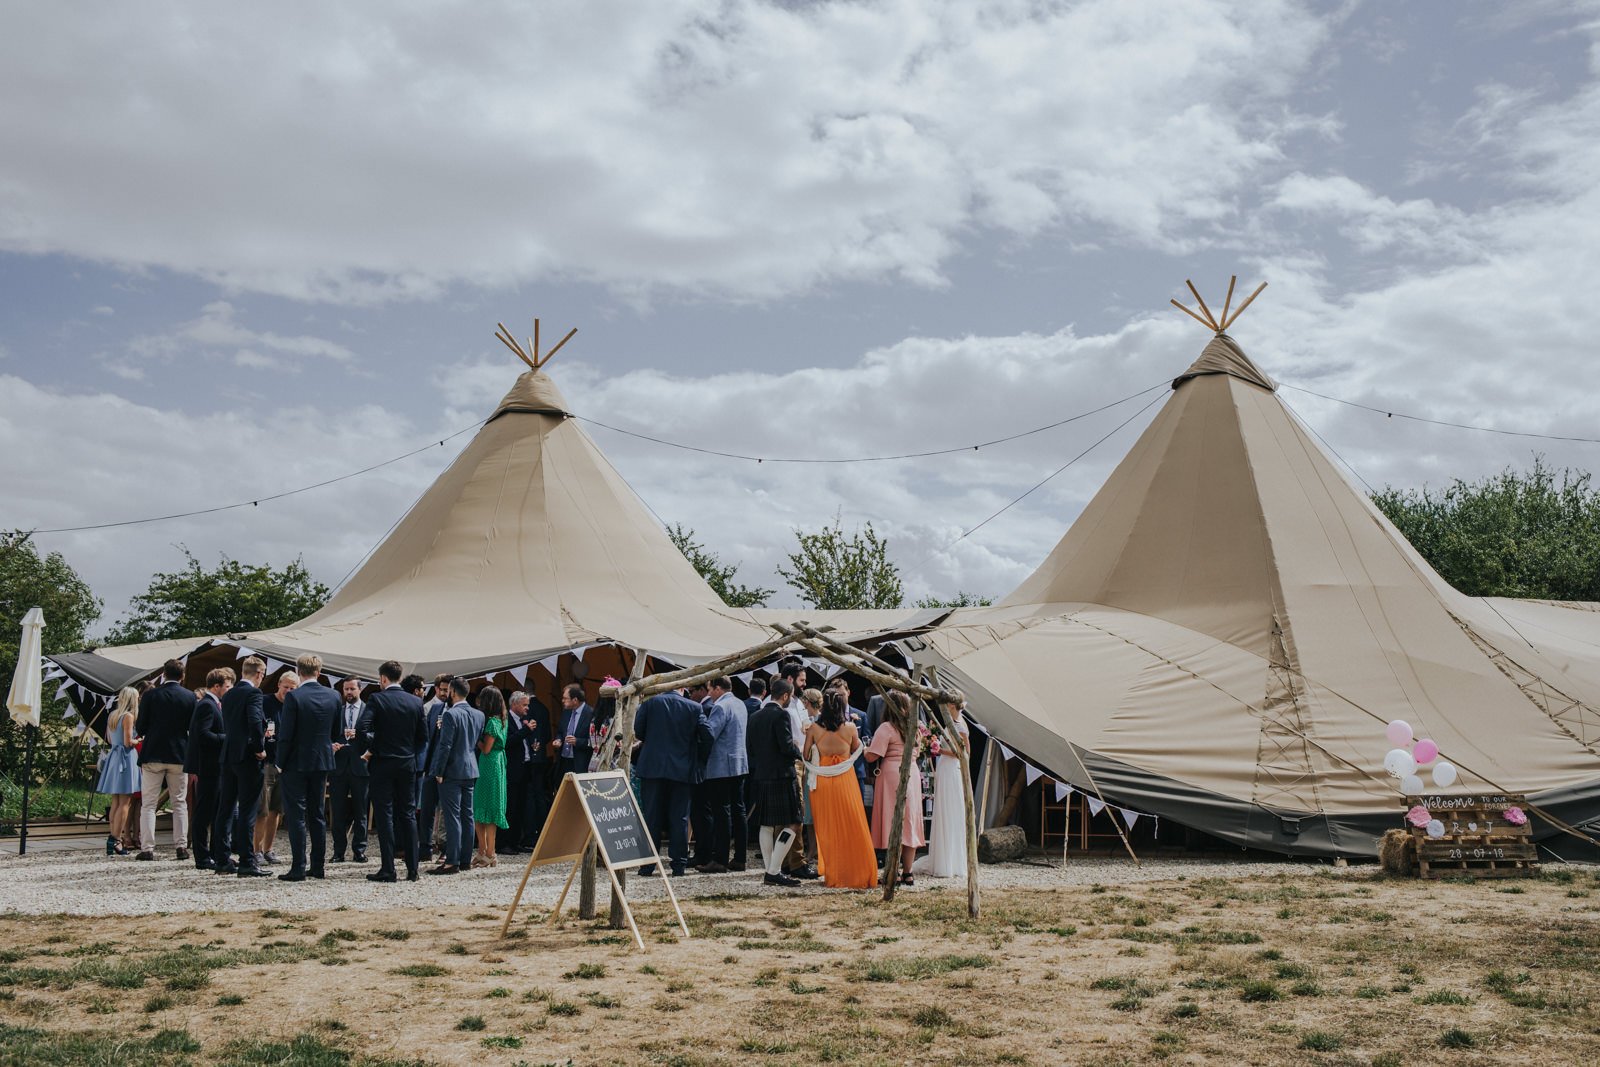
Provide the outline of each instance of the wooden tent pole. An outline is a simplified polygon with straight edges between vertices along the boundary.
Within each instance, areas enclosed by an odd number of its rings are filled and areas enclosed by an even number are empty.
[[[1213,323],[1207,322],[1204,318],[1187,307],[1174,299],[1170,299],[1170,303],[1209,329],[1215,331],[1216,327]]]
[[[1232,316],[1227,322],[1223,324],[1223,329],[1232,324],[1267,286],[1267,282],[1262,282],[1241,304],[1234,312]]]
[[[1111,807],[1106,801],[1090,771],[1077,753],[1075,746],[1069,743],[1068,747],[1097,797],[1105,807]],[[1114,812],[1110,817],[1119,834],[1126,849],[1136,865],[1142,867],[1142,864],[1132,847],[1121,822]]]
[[[1195,298],[1202,312],[1205,316],[1214,330],[1220,332],[1221,328],[1218,324],[1211,312],[1196,288],[1191,281],[1186,279],[1186,284]]]
[[[1236,283],[1237,279],[1237,275],[1231,275],[1230,280],[1220,321],[1225,324],[1228,320],[1229,307]]]

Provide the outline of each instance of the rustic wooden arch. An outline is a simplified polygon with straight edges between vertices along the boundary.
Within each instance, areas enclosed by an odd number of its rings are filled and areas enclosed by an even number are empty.
[[[979,900],[976,819],[969,750],[956,732],[948,708],[958,706],[964,698],[960,692],[937,685],[937,669],[913,664],[909,678],[878,656],[831,636],[832,627],[774,623],[775,637],[739,652],[694,667],[644,676],[647,654],[637,651],[630,677],[619,692],[615,724],[599,754],[602,769],[630,769],[634,722],[639,703],[650,696],[699,683],[770,660],[774,655],[797,647],[860,676],[885,696],[892,691],[903,692],[928,710],[941,735],[942,751],[956,754],[961,768],[967,840],[967,883],[969,916],[979,917]],[[887,902],[894,899],[910,772],[916,761],[909,754],[901,760],[899,785],[883,874],[883,899]],[[595,915],[595,857],[592,851],[585,858],[580,887],[579,914],[588,919]],[[612,900],[611,926],[619,929],[623,921],[619,900]],[[915,737],[904,741],[914,751]],[[916,681],[927,676],[933,686]]]

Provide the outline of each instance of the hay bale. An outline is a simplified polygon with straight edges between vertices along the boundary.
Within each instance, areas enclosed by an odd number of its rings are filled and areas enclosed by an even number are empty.
[[[1385,832],[1380,840],[1378,852],[1382,869],[1386,874],[1408,877],[1414,873],[1417,857],[1416,845],[1412,835],[1408,831],[1400,829],[1392,829]]]
[[[978,836],[978,857],[980,862],[989,864],[1007,862],[1021,858],[1027,850],[1027,841],[1025,833],[1021,827],[1013,826],[1001,826],[986,830]]]

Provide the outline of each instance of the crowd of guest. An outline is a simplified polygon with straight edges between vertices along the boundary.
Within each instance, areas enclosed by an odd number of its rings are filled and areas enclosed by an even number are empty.
[[[391,661],[381,665],[376,689],[352,677],[328,687],[319,657],[305,654],[265,692],[265,660],[251,654],[239,668],[213,668],[198,691],[183,687],[184,664],[170,659],[156,683],[120,691],[105,729],[110,746],[98,790],[113,796],[106,853],[156,859],[156,814],[163,792],[171,801],[175,858],[226,876],[263,877],[282,863],[275,848],[281,827],[291,851],[284,882],[323,877],[327,863],[368,863],[369,837],[377,837],[378,868],[366,877],[379,882],[443,875],[489,866],[533,848],[555,790],[566,774],[594,770],[613,724],[620,682],[606,678],[592,707],[581,684],[566,685],[552,714],[529,695],[441,673],[429,682]],[[820,878],[827,886],[868,887],[879,881],[879,857],[911,885],[915,852],[930,844],[921,868],[942,876],[966,867],[958,765],[945,758],[935,793],[932,841],[925,836],[922,773],[910,773],[900,856],[885,857],[903,760],[928,754],[912,703],[900,692],[874,698],[859,710],[844,677],[813,689],[802,659],[782,660],[770,681],[752,676],[741,699],[728,677],[642,701],[634,725],[633,775],[646,819],[674,875],[746,871],[752,846],[758,848],[766,883],[785,887]]]

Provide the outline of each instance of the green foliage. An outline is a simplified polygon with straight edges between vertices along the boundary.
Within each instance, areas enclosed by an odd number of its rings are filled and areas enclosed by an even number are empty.
[[[102,603],[59,551],[42,555],[30,536],[20,531],[0,532],[0,685],[8,689],[16,669],[21,620],[30,608],[41,607],[46,621],[41,637],[44,653],[76,652],[87,646],[86,629],[100,617]],[[23,754],[21,729],[6,715],[0,715],[0,772],[20,776]],[[61,717],[67,703],[47,698],[54,686],[45,686],[47,701],[41,713],[41,743],[67,740],[69,727]]]
[[[902,607],[904,597],[898,567],[888,560],[887,541],[878,536],[870,522],[847,536],[842,527],[842,521],[837,514],[833,523],[814,533],[795,530],[799,550],[787,556],[792,570],[779,566],[778,572],[808,606],[819,610],[892,609]]]
[[[737,584],[733,580],[739,569],[739,564],[726,564],[694,539],[694,531],[678,524],[665,528],[669,538],[696,570],[727,605],[734,607],[749,607],[764,606],[775,590],[759,587],[749,587]]]
[[[943,598],[931,596],[918,599],[915,603],[916,608],[931,609],[952,609],[976,606],[988,606],[994,604],[994,598],[990,596],[982,596],[964,591],[958,591],[952,598]]]
[[[1386,488],[1373,496],[1375,503],[1437,571],[1453,586],[1467,595],[1585,601],[1600,600],[1600,489],[1591,488],[1589,473],[1565,469],[1555,472],[1536,456],[1532,469],[1522,473],[1511,469],[1473,484],[1458,480],[1441,491]]]
[[[107,642],[117,644],[250,632],[286,625],[302,619],[322,606],[330,595],[327,586],[314,580],[300,558],[277,570],[268,565],[250,565],[222,558],[214,569],[208,570],[184,547],[186,564],[179,572],[154,574],[146,592],[133,598],[128,617],[108,634]]]

